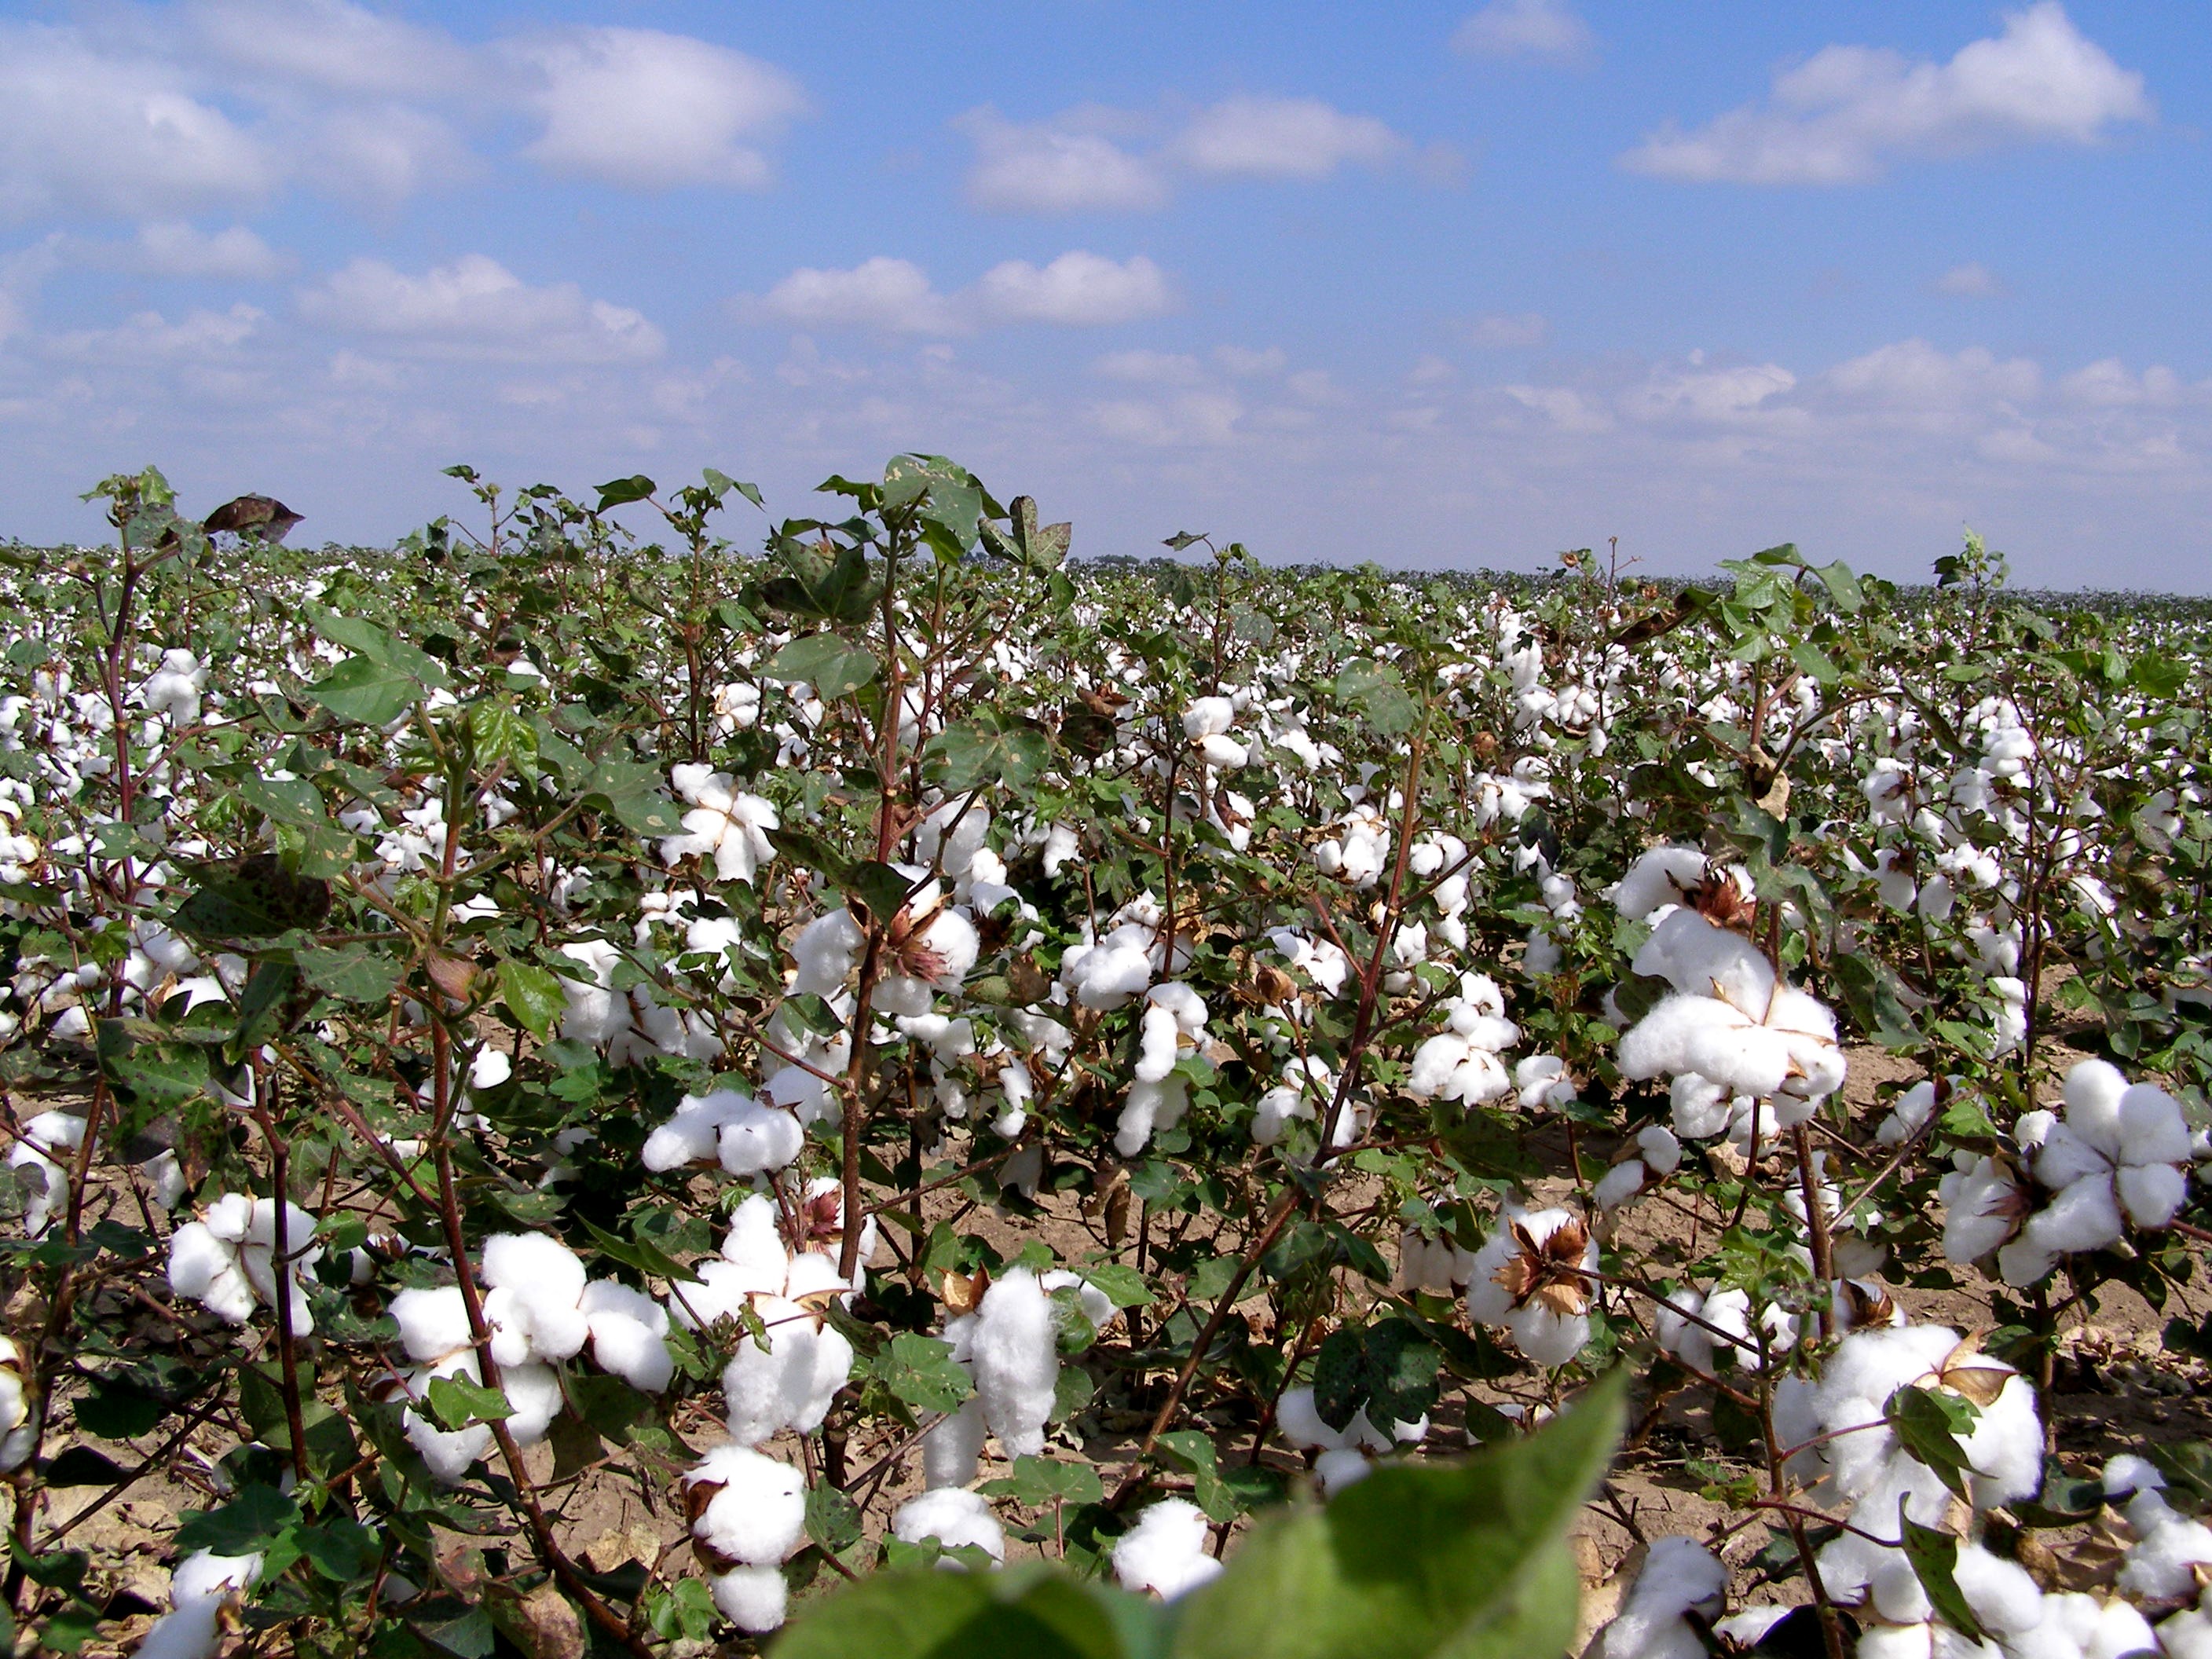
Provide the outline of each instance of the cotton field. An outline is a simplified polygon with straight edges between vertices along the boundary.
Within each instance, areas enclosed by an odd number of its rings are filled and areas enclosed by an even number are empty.
[[[0,1455],[13,1496],[15,1628],[58,1651],[433,1654],[1185,1654],[2212,1656],[2212,1296],[2203,1281],[2212,1174],[2212,613],[2177,603],[2077,605],[2016,594],[1975,539],[1910,592],[1781,546],[1664,589],[1582,553],[1545,578],[1487,580],[1266,570],[1237,544],[1178,534],[1174,563],[1084,562],[1080,537],[939,458],[907,456],[775,519],[735,480],[504,492],[457,468],[472,505],[394,549],[303,550],[201,528],[154,472],[107,480],[112,545],[0,552],[0,1073],[10,1109],[0,1211]]]

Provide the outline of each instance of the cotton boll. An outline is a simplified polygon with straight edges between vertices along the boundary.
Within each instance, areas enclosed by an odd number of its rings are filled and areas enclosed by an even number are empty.
[[[902,1504],[890,1516],[892,1534],[907,1543],[916,1544],[933,1538],[946,1549],[971,1547],[983,1550],[994,1563],[1004,1561],[1005,1543],[1002,1528],[987,1500],[977,1494],[954,1487],[931,1489]]]
[[[865,934],[849,912],[842,906],[826,912],[800,929],[790,943],[797,969],[792,984],[793,994],[831,996],[842,990],[866,945]]]
[[[788,1593],[787,1579],[779,1566],[738,1566],[713,1577],[709,1588],[716,1609],[740,1630],[758,1635],[780,1628],[787,1617]]]
[[[180,1225],[172,1233],[168,1244],[168,1279],[175,1294],[199,1301],[213,1314],[236,1326],[246,1323],[258,1303],[232,1244],[216,1238],[204,1224],[195,1221]]]
[[[558,1374],[548,1364],[528,1363],[505,1367],[501,1373],[501,1385],[511,1410],[505,1426],[518,1445],[528,1446],[544,1438],[563,1402]]]
[[[1611,1167],[1593,1189],[1592,1198],[1601,1210],[1611,1211],[1624,1204],[1644,1187],[1646,1176],[1646,1167],[1639,1159],[1631,1158]]]
[[[970,1358],[984,1414],[1009,1457],[1038,1454],[1043,1448],[1045,1425],[1053,1406],[1060,1365],[1052,1304],[1032,1271],[1016,1268],[990,1285],[979,1308],[971,1340]]]
[[[454,1431],[441,1431],[427,1417],[410,1409],[404,1416],[405,1437],[422,1458],[433,1477],[443,1485],[458,1484],[472,1464],[489,1454],[495,1442],[490,1426],[479,1422]]]
[[[2029,1207],[2028,1197],[2008,1167],[1986,1155],[1942,1177],[1938,1192],[1946,1207],[1942,1253],[1953,1262],[1978,1261],[2006,1243],[2016,1232]]]
[[[1316,1459],[1314,1472],[1316,1483],[1324,1497],[1334,1497],[1373,1472],[1374,1466],[1365,1453],[1355,1448],[1343,1447],[1323,1451]]]
[[[523,1317],[532,1356],[546,1361],[569,1358],[580,1350],[588,1334],[587,1320],[579,1306],[586,1285],[586,1272],[580,1259],[558,1241],[541,1233],[492,1235],[484,1243],[480,1275],[484,1285],[510,1291]]]
[[[1665,1127],[1652,1124],[1639,1131],[1635,1139],[1643,1162],[1656,1176],[1672,1173],[1680,1164],[1681,1150],[1679,1139]]]
[[[1171,1073],[1160,1082],[1135,1081],[1131,1085],[1117,1121],[1115,1145],[1124,1158],[1133,1158],[1142,1152],[1158,1130],[1173,1127],[1182,1121],[1188,1108],[1188,1084],[1181,1074]]]
[[[849,1378],[854,1353],[848,1340],[833,1328],[817,1324],[815,1316],[799,1304],[775,1297],[763,1297],[755,1304],[770,1345],[764,1350],[756,1337],[742,1341],[726,1368],[722,1377],[728,1425],[733,1438],[741,1445],[758,1444],[787,1427],[805,1434],[819,1426],[837,1389]]]
[[[1152,1590],[1170,1601],[1216,1577],[1223,1569],[1221,1562],[1204,1553],[1208,1528],[1205,1514],[1187,1500],[1170,1498],[1148,1507],[1139,1516],[1136,1526],[1115,1542],[1112,1552],[1115,1577],[1124,1588],[1134,1591]]]
[[[805,1480],[798,1468],[738,1444],[715,1447],[682,1478],[686,1487],[711,1492],[691,1524],[692,1534],[728,1560],[757,1567],[778,1564],[797,1547],[805,1530]]]
[[[1595,1659],[1701,1659],[1707,1649],[1697,1631],[1683,1615],[1694,1608],[1709,1614],[1717,1612],[1728,1580],[1727,1571],[1710,1552],[1688,1537],[1673,1536],[1655,1541],[1620,1616],[1608,1626],[1595,1650]]]
[[[2118,1577],[2118,1587],[2130,1596],[2162,1601],[2196,1594],[2199,1588],[2197,1567],[2212,1562],[2212,1528],[2173,1513],[2158,1493],[2142,1493],[2129,1507],[2127,1516],[2140,1536],[2128,1551]]]
[[[647,1393],[660,1393],[672,1380],[674,1363],[665,1340],[670,1323],[667,1310],[644,1292],[611,1280],[598,1280],[588,1285],[580,1304],[588,1323],[592,1357],[601,1369]]]
[[[397,1293],[387,1309],[398,1327],[402,1343],[410,1358],[419,1364],[434,1364],[471,1346],[471,1336],[465,1304],[458,1285],[430,1288],[410,1288]]]
[[[1626,920],[1646,921],[1662,908],[1683,904],[1704,881],[1706,860],[1700,848],[1671,844],[1651,848],[1641,854],[1605,896]]]
[[[732,1175],[747,1176],[783,1169],[796,1159],[804,1144],[804,1132],[796,1115],[774,1107],[749,1103],[725,1121],[719,1133],[717,1152],[723,1169]]]
[[[1998,1558],[1977,1543],[1960,1548],[1953,1568],[1955,1584],[1980,1623],[1990,1631],[2002,1636],[2030,1631],[2043,1620],[2043,1592],[2027,1571],[2015,1563]]]
[[[702,1096],[682,1096],[673,1116],[648,1133],[640,1157],[647,1170],[660,1172],[718,1159],[721,1127],[752,1103],[749,1097],[733,1091],[721,1090]]]
[[[989,1431],[980,1399],[971,1396],[956,1411],[945,1416],[925,1432],[922,1437],[925,1486],[931,1489],[963,1486],[975,1479],[981,1449]]]

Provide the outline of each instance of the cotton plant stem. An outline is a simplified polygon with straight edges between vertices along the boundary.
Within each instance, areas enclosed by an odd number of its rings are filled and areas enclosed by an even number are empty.
[[[1829,1298],[1821,1304],[1820,1319],[1823,1338],[1832,1338],[1836,1334],[1834,1310],[1829,1291],[1835,1278],[1828,1219],[1809,1138],[1802,1123],[1794,1126],[1791,1134],[1797,1163],[1801,1192],[1805,1208],[1814,1269],[1821,1295]]]

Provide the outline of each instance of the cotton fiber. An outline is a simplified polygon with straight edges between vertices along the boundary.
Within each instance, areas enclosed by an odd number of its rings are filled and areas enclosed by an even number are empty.
[[[1170,1601],[1218,1576],[1223,1563],[1204,1553],[1208,1536],[1206,1517],[1194,1504],[1180,1498],[1168,1498],[1150,1506],[1139,1514],[1136,1526],[1115,1542],[1112,1553],[1115,1578],[1126,1589],[1152,1591]]]

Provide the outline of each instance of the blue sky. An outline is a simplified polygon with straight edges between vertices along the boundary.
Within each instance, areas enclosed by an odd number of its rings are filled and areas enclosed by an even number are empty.
[[[1972,524],[2034,582],[2212,589],[2212,176],[2205,151],[2212,47],[2201,3],[1632,4],[1607,0],[1178,6],[1060,0],[1022,5],[352,4],[349,0],[176,0],[172,3],[0,4],[0,534],[91,536],[76,493],[102,472],[157,461],[198,506],[264,489],[309,515],[296,538],[384,541],[462,501],[437,469],[464,459],[507,482],[587,485],[639,470],[674,483],[709,465],[762,483],[777,512],[804,512],[811,483],[910,448],[946,453],[1075,523],[1079,553],[1143,552],[1180,527],[1243,538],[1266,558],[1528,568],[1612,535],[1651,570],[1684,574],[1781,539],[1899,577],[1918,576]]]

